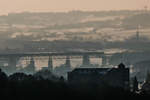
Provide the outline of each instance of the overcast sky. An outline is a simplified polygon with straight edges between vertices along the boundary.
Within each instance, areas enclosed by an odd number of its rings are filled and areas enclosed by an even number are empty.
[[[148,1],[150,1],[150,0],[0,0],[0,14],[5,14],[9,12],[16,12],[29,11],[33,12],[34,11],[51,11],[49,12],[62,11],[79,10],[112,10],[129,9],[142,9],[147,4],[149,6],[150,6]]]

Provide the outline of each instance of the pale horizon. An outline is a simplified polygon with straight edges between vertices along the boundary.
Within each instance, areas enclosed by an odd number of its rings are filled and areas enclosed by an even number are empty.
[[[11,0],[13,1],[7,0],[0,0],[0,14],[4,14],[20,12],[66,12],[75,10],[88,11],[92,11],[115,10],[137,10],[144,9],[144,6],[148,6],[149,9],[150,4],[149,0],[112,0],[114,1],[110,0],[60,0],[62,1],[58,0]]]

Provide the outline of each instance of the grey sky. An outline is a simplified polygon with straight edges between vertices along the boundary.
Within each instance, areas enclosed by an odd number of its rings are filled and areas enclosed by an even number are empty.
[[[30,11],[49,11],[62,11],[79,10],[112,10],[129,9],[142,9],[147,4],[148,6],[150,2],[147,2],[150,0],[0,0],[0,14],[11,12],[15,12]]]

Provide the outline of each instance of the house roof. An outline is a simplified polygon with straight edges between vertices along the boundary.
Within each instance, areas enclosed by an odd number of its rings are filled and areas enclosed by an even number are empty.
[[[74,73],[80,73],[82,74],[87,73],[91,73],[89,74],[94,73],[98,73],[103,75],[107,73],[114,68],[77,68],[72,71]]]

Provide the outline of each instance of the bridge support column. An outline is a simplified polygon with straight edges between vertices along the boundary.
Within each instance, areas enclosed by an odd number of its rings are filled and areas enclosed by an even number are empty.
[[[30,73],[34,73],[35,71],[35,62],[33,57],[31,57],[30,62],[31,63],[27,66],[26,71]]]
[[[107,65],[107,58],[104,54],[104,56],[102,56],[102,66],[103,66]]]
[[[68,55],[66,58],[65,66],[70,68],[71,66],[70,57]]]
[[[48,68],[51,72],[53,69],[53,62],[52,57],[49,57],[48,64]]]
[[[83,66],[88,65],[90,65],[90,59],[88,55],[84,55],[83,58],[82,66],[83,64]]]
[[[9,57],[8,60],[8,65],[10,72],[15,72],[17,70],[16,67],[17,63],[19,59],[18,57]]]

